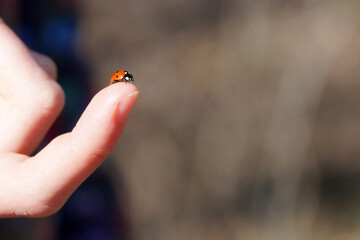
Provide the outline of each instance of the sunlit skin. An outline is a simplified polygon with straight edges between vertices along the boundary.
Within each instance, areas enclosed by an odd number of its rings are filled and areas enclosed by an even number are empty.
[[[33,156],[29,156],[35,149],[63,108],[65,95],[63,91],[56,81],[56,67],[52,60],[43,55],[30,51],[5,23],[0,21],[0,183],[0,217],[42,217],[50,215],[59,210],[74,191],[103,161],[111,152],[115,146],[125,126],[126,119],[137,99],[138,91],[135,85],[122,83],[113,84],[100,91],[91,101],[72,131],[57,137],[38,153]]]

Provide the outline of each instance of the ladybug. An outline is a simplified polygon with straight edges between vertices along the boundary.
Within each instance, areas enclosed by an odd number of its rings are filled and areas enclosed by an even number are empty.
[[[110,84],[116,83],[119,82],[123,82],[128,83],[126,82],[133,83],[134,81],[134,79],[132,74],[125,70],[120,70],[116,72],[112,75],[112,76],[110,80]]]

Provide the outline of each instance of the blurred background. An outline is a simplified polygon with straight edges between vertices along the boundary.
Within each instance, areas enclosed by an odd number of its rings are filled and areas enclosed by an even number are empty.
[[[98,170],[78,189],[59,213],[44,219],[4,219],[0,221],[0,239],[7,239],[199,239],[261,239],[359,239],[360,229],[360,2],[351,0],[338,1],[284,0],[255,1],[241,0],[122,0],[94,1],[0,0],[0,16],[11,26],[30,48],[53,57],[58,66],[59,81],[66,93],[66,105],[63,113],[50,131],[42,146],[59,134],[70,131],[93,95],[108,84],[109,79],[116,70],[125,69],[133,73],[140,96],[117,148]]]

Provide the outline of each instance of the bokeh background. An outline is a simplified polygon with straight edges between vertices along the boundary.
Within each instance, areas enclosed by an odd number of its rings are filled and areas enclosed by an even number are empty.
[[[58,134],[71,130],[82,111],[95,93],[107,85],[111,74],[119,69],[126,69],[133,73],[140,92],[140,96],[117,148],[110,157],[75,193],[59,213],[45,219],[6,219],[0,221],[0,239],[199,239],[261,239],[359,239],[360,232],[360,2],[352,0],[337,1],[285,0],[252,1],[246,0],[122,0],[94,1],[0,0],[0,15],[31,48],[51,56],[57,63],[59,70],[59,82],[65,90],[67,99],[64,111],[49,133],[42,146]]]

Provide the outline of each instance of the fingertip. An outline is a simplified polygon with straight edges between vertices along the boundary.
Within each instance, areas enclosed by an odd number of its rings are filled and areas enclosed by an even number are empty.
[[[102,90],[99,92],[103,92],[107,94],[115,94],[119,96],[125,97],[130,94],[138,91],[138,89],[135,84],[131,83],[120,82],[109,85]]]
[[[118,115],[119,121],[123,120],[124,121],[126,120],[134,105],[138,97],[139,93],[138,89],[137,91],[131,93],[123,97],[120,102],[118,106]]]
[[[103,89],[98,93],[95,96],[91,101],[79,120],[72,132],[73,137],[78,140],[79,145],[82,145],[84,149],[106,149],[110,150],[114,147],[124,128],[126,119],[132,108],[136,100],[138,94],[138,90],[136,86],[132,84],[118,83],[109,86]],[[88,141],[88,139],[98,139],[93,141]]]

